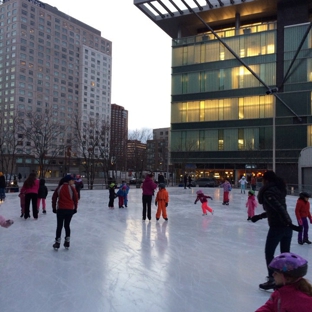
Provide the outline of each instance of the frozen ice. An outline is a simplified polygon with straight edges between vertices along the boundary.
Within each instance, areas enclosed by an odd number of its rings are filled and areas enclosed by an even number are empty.
[[[233,189],[230,195],[230,206],[222,206],[222,188],[203,188],[204,193],[213,197],[208,204],[215,210],[213,215],[202,216],[200,201],[194,206],[195,193],[198,188],[186,189],[179,187],[168,187],[170,198],[168,209],[168,221],[161,219],[157,222],[155,218],[156,206],[152,206],[152,221],[142,221],[141,189],[130,188],[128,208],[119,209],[115,199],[115,209],[108,209],[108,190],[82,190],[77,214],[73,218],[71,224],[71,245],[68,251],[63,247],[64,235],[63,229],[61,248],[56,252],[52,247],[54,242],[56,226],[56,216],[52,213],[51,200],[53,186],[48,185],[50,190],[47,200],[47,215],[42,214],[41,208],[38,220],[20,218],[20,207],[18,193],[9,193],[0,208],[0,214],[15,221],[9,229],[0,228],[0,308],[2,312],[120,312],[128,311],[151,312],[246,312],[254,311],[269,298],[271,292],[259,291],[258,284],[264,282],[267,274],[264,256],[264,246],[268,227],[266,219],[254,223],[247,221],[247,210],[245,206],[247,194],[241,194],[239,189]],[[297,236],[294,231],[291,247],[291,251],[299,254],[308,260],[312,258],[312,246],[297,244]],[[296,224],[294,210],[297,196],[287,196],[288,211]],[[262,206],[258,205],[256,213],[262,212]],[[312,269],[307,276],[312,281]]]

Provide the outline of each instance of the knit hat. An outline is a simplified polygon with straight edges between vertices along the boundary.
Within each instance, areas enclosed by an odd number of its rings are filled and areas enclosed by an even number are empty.
[[[111,188],[113,188],[115,185],[115,183],[112,183],[108,186]]]
[[[253,190],[249,190],[249,192],[248,193],[252,195],[255,195],[255,191]]]
[[[75,180],[73,176],[69,175],[66,175],[63,179],[64,182],[69,182],[71,180]]]
[[[159,183],[159,185],[158,185],[160,189],[165,189],[166,185],[163,183]]]

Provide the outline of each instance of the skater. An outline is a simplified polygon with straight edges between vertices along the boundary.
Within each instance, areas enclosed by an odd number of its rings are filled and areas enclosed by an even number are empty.
[[[75,187],[74,186],[74,179],[71,175],[67,175],[62,179],[63,183],[54,191],[52,198],[52,203],[53,213],[57,213],[57,223],[55,243],[54,243],[53,247],[55,250],[59,249],[61,240],[61,236],[63,225],[65,230],[65,236],[64,247],[69,249],[70,243],[70,236],[71,232],[70,227],[70,223],[73,215],[77,212],[78,204],[78,195]]]
[[[192,183],[191,185],[192,179],[190,175],[188,177],[188,188],[191,189],[192,185]]]
[[[231,191],[231,187],[232,188],[228,178],[225,178],[223,183],[219,186],[222,187],[223,187],[224,192],[223,193],[223,201],[222,205],[229,205],[229,192]]]
[[[158,206],[156,214],[156,220],[158,221],[161,215],[167,222],[168,220],[167,211],[166,209],[168,205],[169,200],[169,196],[168,192],[165,187],[165,183],[160,183],[158,187],[159,187],[159,190],[156,195],[155,201],[155,205]]]
[[[255,197],[255,192],[253,190],[249,190],[248,194],[248,198],[246,203],[247,213],[248,216],[247,221],[251,220],[251,219],[255,214],[255,209],[257,206],[257,201]]]
[[[165,183],[165,178],[162,172],[160,172],[160,174],[158,176],[158,185],[161,183]]]
[[[0,201],[2,202],[4,201],[6,196],[5,195],[6,182],[4,174],[1,171],[0,174]]]
[[[30,202],[32,202],[32,207],[33,217],[34,219],[38,219],[38,213],[37,204],[39,185],[39,181],[36,177],[36,173],[32,172],[24,182],[23,186],[20,191],[20,194],[25,192],[25,208],[24,219],[30,218]]]
[[[145,179],[142,184],[142,192],[143,190],[142,199],[143,208],[142,213],[142,219],[143,221],[146,220],[146,213],[148,219],[151,220],[151,207],[152,197],[154,194],[154,192],[157,187],[157,185],[153,182],[152,177],[153,179],[153,174],[151,173],[146,175]]]
[[[304,243],[309,244],[311,244],[311,241],[309,241],[308,236],[309,227],[308,220],[309,218],[309,222],[312,223],[312,218],[310,212],[310,207],[309,198],[312,196],[306,192],[301,192],[297,201],[295,211],[296,217],[298,221],[298,224],[303,227],[303,231],[298,232],[298,244],[303,245]]]
[[[245,194],[246,184],[248,183],[244,175],[238,182],[240,183],[241,190],[242,191],[240,192]]]
[[[20,172],[18,175],[18,179],[20,183],[21,182],[22,176]]]
[[[212,208],[208,206],[208,198],[212,200],[214,199],[210,196],[205,196],[201,190],[196,191],[197,197],[194,203],[195,205],[199,200],[202,204],[201,206],[202,208],[203,216],[206,215],[208,210],[212,215],[214,211]]]
[[[0,226],[6,228],[10,227],[14,222],[14,221],[9,219],[7,220],[2,216],[0,214]]]
[[[45,179],[41,178],[39,182],[39,186],[38,195],[37,204],[38,212],[39,214],[40,206],[40,202],[42,202],[42,211],[45,215],[46,213],[46,198],[48,194],[48,189],[46,185],[45,184]]]
[[[111,183],[109,186],[109,202],[108,207],[110,208],[114,208],[114,200],[117,196],[115,192],[116,187],[115,183]]]
[[[263,306],[256,310],[256,312],[268,312],[291,311],[310,312],[312,305],[312,286],[303,276],[307,275],[308,262],[303,258],[293,253],[284,253],[274,258],[269,265],[270,269],[274,272],[273,274],[276,286],[275,290],[268,301]]]
[[[251,180],[251,184],[250,182],[251,186],[251,189],[254,191],[256,191],[256,179],[254,175],[252,175]]]
[[[128,184],[127,185],[126,181],[122,181],[122,183],[121,187],[124,187],[124,192],[125,190],[124,194],[123,203],[126,208],[127,208],[128,204],[128,195],[130,188]]]
[[[118,202],[119,208],[124,208],[124,199],[127,194],[127,187],[125,185],[121,185],[119,189],[116,194],[118,197]]]
[[[299,227],[292,224],[292,221],[287,211],[286,200],[287,191],[285,182],[272,171],[266,171],[263,176],[263,185],[259,191],[258,196],[258,202],[263,205],[265,212],[259,215],[256,215],[251,218],[252,222],[256,222],[261,219],[268,218],[269,229],[266,240],[265,247],[265,257],[268,270],[268,281],[259,285],[260,288],[264,290],[272,289],[276,286],[273,277],[273,270],[269,268],[269,265],[273,259],[276,247],[280,244],[280,253],[290,252],[290,247],[293,230],[300,231]]]
[[[184,176],[184,188],[185,190],[187,186],[188,176],[186,173]]]
[[[83,187],[84,187],[83,182],[81,178],[81,175],[77,175],[75,181],[75,186],[78,196],[78,201],[80,198],[80,192]]]

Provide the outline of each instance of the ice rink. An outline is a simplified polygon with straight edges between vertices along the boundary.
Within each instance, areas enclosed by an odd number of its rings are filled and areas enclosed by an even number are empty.
[[[247,214],[245,206],[247,194],[241,194],[240,190],[232,189],[229,206],[222,206],[222,190],[217,188],[202,188],[205,194],[212,196],[214,200],[208,202],[214,210],[214,215],[202,216],[200,203],[194,204],[196,189],[186,189],[179,187],[169,187],[170,202],[168,208],[169,221],[155,220],[156,206],[152,206],[152,221],[142,221],[141,189],[130,188],[128,208],[119,209],[115,199],[115,209],[108,209],[108,190],[82,190],[77,214],[73,217],[71,225],[71,246],[69,250],[63,249],[64,229],[62,235],[62,244],[59,252],[51,248],[55,238],[56,216],[52,213],[51,202],[52,190],[47,197],[47,214],[43,215],[41,209],[38,220],[20,218],[20,205],[17,193],[7,194],[6,200],[0,207],[0,214],[15,221],[9,229],[0,228],[0,312],[7,312],[202,312],[253,312],[269,298],[270,292],[259,291],[258,284],[264,282],[267,274],[264,257],[264,247],[266,235],[268,229],[267,220],[261,220],[256,223],[247,222]],[[291,250],[312,261],[312,245],[297,245],[297,233],[294,232]],[[294,223],[296,223],[294,211],[297,196],[287,196],[288,209]],[[312,267],[306,276],[312,281]],[[262,206],[258,206],[256,213],[262,212]]]

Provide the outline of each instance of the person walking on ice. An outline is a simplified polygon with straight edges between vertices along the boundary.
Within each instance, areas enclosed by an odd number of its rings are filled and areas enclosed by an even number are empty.
[[[255,192],[252,190],[251,189],[248,193],[248,198],[246,203],[247,213],[248,216],[247,221],[251,220],[251,219],[255,214],[255,209],[257,206],[257,201],[255,197]]]
[[[201,206],[202,208],[203,216],[206,215],[208,210],[212,215],[214,211],[212,208],[208,206],[208,198],[212,200],[214,199],[210,196],[205,196],[201,190],[196,191],[197,197],[194,203],[195,205],[199,200],[202,204]]]
[[[161,215],[167,222],[168,220],[168,218],[166,209],[168,205],[169,200],[169,196],[168,192],[165,187],[165,184],[163,183],[159,183],[159,190],[156,195],[155,203],[156,207],[158,205],[157,211],[156,214],[156,220],[158,221]]]
[[[227,177],[223,180],[225,181],[219,186],[223,188],[223,201],[222,205],[229,205],[229,192],[231,191],[232,187],[230,183],[228,178]]]

